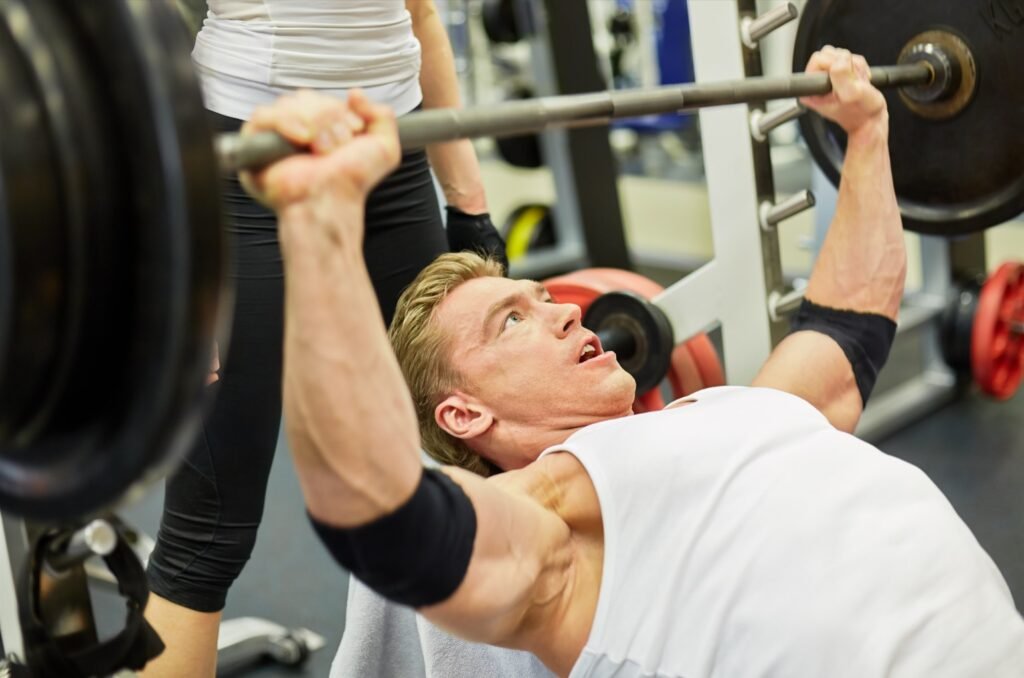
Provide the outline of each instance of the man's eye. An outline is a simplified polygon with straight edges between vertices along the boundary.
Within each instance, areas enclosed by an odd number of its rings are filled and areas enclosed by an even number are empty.
[[[518,311],[513,311],[507,316],[504,324],[502,328],[503,331],[523,320],[522,316]]]

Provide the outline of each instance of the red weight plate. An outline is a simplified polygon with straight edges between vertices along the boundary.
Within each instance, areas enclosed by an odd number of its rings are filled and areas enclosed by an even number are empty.
[[[593,268],[587,272],[600,278],[613,290],[623,290],[633,292],[646,299],[651,299],[661,293],[664,289],[661,285],[639,274],[627,270],[611,268]]]
[[[594,269],[585,269],[543,281],[546,288],[557,303],[572,303],[579,306],[584,315],[594,299],[614,289],[599,276],[593,273]]]
[[[985,281],[980,294],[972,328],[971,349],[972,372],[976,381],[984,392],[998,399],[1007,400],[1015,394],[1024,376],[1024,264],[1017,262],[1005,262]]]
[[[654,388],[641,395],[634,401],[633,410],[635,414],[641,414],[647,412],[659,411],[665,408],[665,403],[659,389]]]
[[[693,356],[704,383],[704,388],[725,385],[724,370],[714,344],[706,334],[701,333],[688,340],[685,344]]]

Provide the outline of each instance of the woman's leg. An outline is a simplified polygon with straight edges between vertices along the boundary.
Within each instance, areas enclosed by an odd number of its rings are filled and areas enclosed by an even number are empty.
[[[386,323],[390,324],[399,295],[423,268],[448,249],[436,191],[425,152],[419,151],[404,155],[400,166],[370,194],[366,207],[366,228],[364,242],[365,259]]]
[[[280,426],[283,319],[283,279],[275,216],[246,195],[235,177],[225,177],[223,188],[227,223],[234,254],[235,305],[230,343],[224,352],[215,401],[192,451],[167,482],[163,517],[147,573],[153,595],[145,615],[164,640],[167,650],[144,671],[146,676],[214,676],[217,634],[227,592],[251,555],[263,510],[267,484]],[[241,122],[213,115],[217,131],[236,131]]]
[[[221,612],[198,612],[151,593],[146,607],[145,616],[165,645],[163,653],[148,663],[140,675],[149,678],[192,676],[209,678],[216,674],[218,632],[222,616]]]
[[[168,480],[164,516],[148,572],[153,596],[145,614],[168,646],[163,655],[146,667],[145,676],[212,676],[215,669],[217,633],[226,592],[251,553],[262,510],[280,418],[282,311],[283,288],[274,217],[249,199],[234,179],[227,179],[225,192],[236,255],[236,305],[230,350],[225,354],[216,402],[195,449],[175,475]],[[386,322],[390,322],[399,294],[425,266],[448,248],[425,152],[406,154],[400,167],[373,192],[367,202],[365,249],[367,264]],[[222,118],[219,131],[229,131]]]

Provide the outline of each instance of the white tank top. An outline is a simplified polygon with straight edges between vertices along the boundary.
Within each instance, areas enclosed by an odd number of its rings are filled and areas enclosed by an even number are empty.
[[[920,470],[831,427],[821,414],[800,398],[770,389],[723,387],[694,393],[695,404],[600,423],[583,429],[543,454],[567,450],[580,460],[593,482],[601,506],[605,546],[604,569],[592,631],[570,677],[647,678],[754,677],[819,678],[1024,676],[1024,625],[1001,574],[939,490]]]
[[[341,96],[350,88],[362,87],[372,99],[391,105],[399,115],[414,109],[423,100],[419,82],[421,51],[403,0],[208,0],[209,10],[193,50],[193,62],[201,77],[205,103],[209,110],[238,119],[248,119],[255,108],[270,103],[284,92],[300,88],[310,88]]]

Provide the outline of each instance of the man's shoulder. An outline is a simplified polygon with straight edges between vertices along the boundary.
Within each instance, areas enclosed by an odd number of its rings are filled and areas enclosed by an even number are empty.
[[[585,473],[582,464],[569,452],[555,452],[546,455],[522,468],[501,473],[488,478],[488,482],[507,491],[519,494],[525,494],[535,498],[542,498],[553,494],[568,481],[572,481],[581,473]]]

